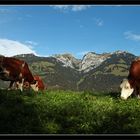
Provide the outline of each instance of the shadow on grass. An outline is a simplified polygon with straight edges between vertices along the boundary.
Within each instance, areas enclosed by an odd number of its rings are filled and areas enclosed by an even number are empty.
[[[135,124],[134,124],[132,120],[129,119],[131,118],[127,116],[131,116],[132,117],[130,112],[127,112],[123,114],[124,113],[120,114],[116,113],[114,109],[114,111],[107,114],[106,115],[106,119],[102,120],[101,119],[100,125],[96,126],[96,128],[94,128],[94,133],[97,134],[137,134],[139,131],[139,126]]]
[[[118,92],[110,92],[108,93],[107,94],[107,95],[115,99],[120,99],[120,93]]]
[[[103,93],[84,92],[82,98],[81,94],[77,94],[70,96],[70,92],[68,96],[59,92],[60,94],[56,93],[52,94],[50,93],[45,95],[37,96],[32,92],[27,91],[22,93],[19,91],[12,91],[0,90],[0,133],[3,134],[51,134],[96,134],[123,134],[136,133],[140,132],[140,123],[139,118],[140,114],[138,102],[133,101],[129,102],[123,102],[119,100],[117,102],[116,99],[121,95],[117,92]],[[114,99],[113,100],[109,98],[98,98],[96,103],[96,98],[91,98],[87,95],[92,95],[99,97],[101,96],[104,97],[108,96]],[[88,97],[89,101],[84,99],[85,95]],[[126,106],[129,105],[129,108]]]
[[[40,121],[38,112],[37,112],[35,104],[30,99],[26,94],[22,93],[19,91],[14,91],[0,90],[0,133],[3,134],[26,134],[31,133],[29,134],[36,133],[41,133],[42,126]],[[30,96],[34,96],[31,92],[29,95]],[[25,97],[26,95],[26,102],[25,99],[22,97]]]
[[[120,92],[99,92],[93,91],[95,92],[89,91],[84,91],[83,94],[84,95],[88,94],[86,95],[92,95],[98,97],[104,97],[108,96],[114,99],[120,99]]]

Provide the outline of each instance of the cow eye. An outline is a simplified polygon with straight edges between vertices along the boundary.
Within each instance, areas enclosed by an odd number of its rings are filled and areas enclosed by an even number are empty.
[[[127,86],[124,88],[129,89],[129,87]]]

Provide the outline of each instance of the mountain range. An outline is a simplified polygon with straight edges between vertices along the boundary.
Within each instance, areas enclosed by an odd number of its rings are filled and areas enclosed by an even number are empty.
[[[48,89],[61,89],[66,90],[83,91],[96,91],[109,92],[116,91],[120,90],[119,87],[121,80],[127,76],[128,75],[128,71],[132,61],[138,57],[133,54],[130,53],[125,51],[117,51],[112,53],[108,53],[98,54],[94,52],[90,52],[84,55],[82,59],[78,59],[73,56],[70,54],[59,54],[52,56],[48,57],[44,57],[36,56],[33,54],[24,54],[13,56],[19,59],[25,60],[28,64],[31,71],[32,71],[33,75],[40,75]],[[0,86],[3,87],[7,87],[8,82],[4,82],[0,80]]]

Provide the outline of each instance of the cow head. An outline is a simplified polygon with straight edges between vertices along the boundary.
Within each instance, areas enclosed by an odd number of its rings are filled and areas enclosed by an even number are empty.
[[[31,88],[36,92],[39,90],[38,87],[38,81],[36,80],[34,80],[34,82],[30,84]]]
[[[23,85],[24,89],[29,89],[30,87],[29,81],[28,83],[27,81],[23,83],[25,84]]]
[[[121,90],[121,99],[125,100],[132,94],[134,90],[131,86],[128,80],[129,79],[123,79],[123,80],[120,86]]]

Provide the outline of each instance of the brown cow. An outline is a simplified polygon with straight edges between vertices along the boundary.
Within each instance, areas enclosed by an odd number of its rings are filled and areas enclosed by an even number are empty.
[[[11,81],[9,88],[11,89],[14,83],[16,83],[17,84],[19,89],[22,91],[23,89],[23,83],[27,81],[28,82],[29,82],[31,86],[34,91],[38,91],[37,83],[34,79],[32,74],[29,69],[28,65],[25,61],[21,60],[11,57],[0,57],[0,79],[4,80],[5,81]]]
[[[38,81],[37,82],[38,91],[39,90],[44,90],[45,88],[44,84],[40,76],[36,75],[32,77],[34,77],[34,80]],[[24,85],[23,88],[25,89],[29,89],[30,87],[30,83],[26,81],[25,83],[24,81]]]
[[[121,98],[123,99],[127,99],[133,92],[134,91],[135,91],[135,95],[137,95],[139,99],[140,95],[140,59],[136,59],[138,60],[134,60],[131,64],[129,71],[129,75],[128,75],[127,79],[124,79],[120,86],[122,90],[121,91]]]

